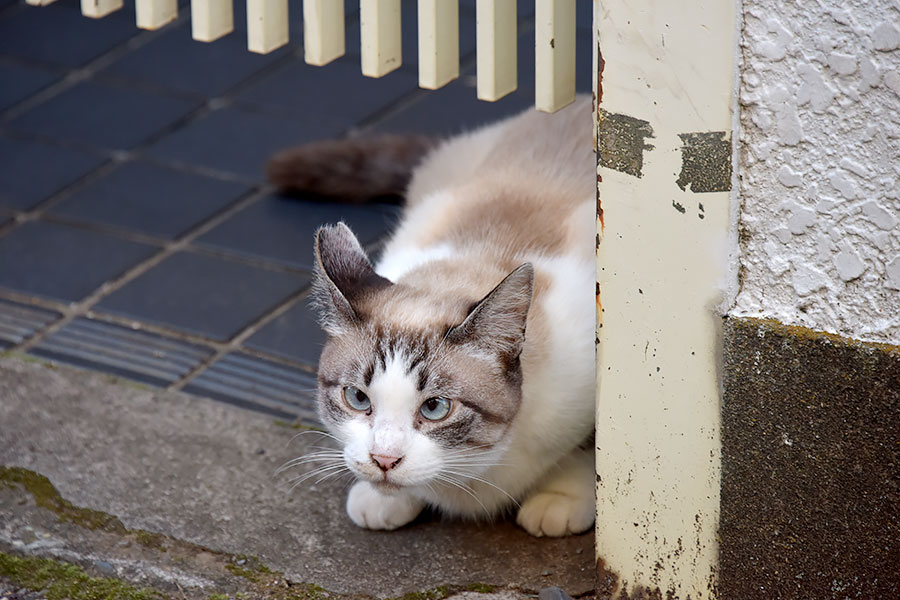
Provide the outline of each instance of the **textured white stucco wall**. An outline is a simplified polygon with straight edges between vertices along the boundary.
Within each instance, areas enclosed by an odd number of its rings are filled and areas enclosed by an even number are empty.
[[[772,317],[781,321],[865,340],[900,344],[900,0],[825,0],[802,2],[775,0],[743,0],[742,68],[739,86],[740,120],[741,274],[742,283],[733,314]]]

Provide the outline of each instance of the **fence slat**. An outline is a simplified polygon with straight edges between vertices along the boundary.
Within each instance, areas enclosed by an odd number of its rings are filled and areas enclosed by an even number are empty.
[[[575,0],[536,0],[535,27],[535,77],[536,109],[546,112],[554,112],[574,101],[575,95],[575,33],[576,13]]]
[[[402,63],[401,14],[400,0],[360,0],[360,11],[362,70],[363,75],[369,77],[380,77],[400,67]]]
[[[177,18],[178,11],[177,0],[136,0],[136,22],[138,28],[149,30],[155,30],[169,23]]]
[[[289,13],[287,0],[247,0],[248,49],[252,52],[262,54],[268,53],[288,43],[289,39]]]
[[[123,0],[81,0],[81,11],[83,16],[91,18],[101,18],[123,7]]]
[[[191,0],[192,38],[197,41],[210,42],[230,33],[234,30],[234,23],[233,4],[232,0]]]
[[[304,12],[304,58],[306,63],[317,66],[323,66],[345,54],[345,24],[344,5],[343,1],[325,0],[304,0],[303,6]]]
[[[517,89],[517,25],[516,0],[477,0],[476,13],[477,95],[479,100],[496,101]]]
[[[435,0],[418,0],[418,41],[419,63],[419,86],[426,89],[438,89],[459,76],[459,7],[457,1]]]

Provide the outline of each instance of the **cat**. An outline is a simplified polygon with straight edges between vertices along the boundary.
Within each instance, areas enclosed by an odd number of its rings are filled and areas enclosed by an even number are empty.
[[[337,193],[353,200],[405,192],[404,215],[374,268],[353,232],[343,223],[321,227],[314,238],[315,263],[312,296],[327,338],[319,363],[317,400],[320,418],[343,447],[340,459],[356,477],[345,504],[350,519],[363,528],[391,530],[412,522],[427,504],[446,515],[468,518],[493,517],[516,509],[516,522],[533,536],[561,536],[586,532],[594,523],[594,305],[595,168],[589,98],[583,98],[551,116],[532,110],[437,144],[425,137],[394,137],[381,140],[348,140],[292,150],[273,158],[269,175],[282,189],[328,194],[330,179],[339,178]],[[375,182],[368,193],[361,189],[368,178]]]

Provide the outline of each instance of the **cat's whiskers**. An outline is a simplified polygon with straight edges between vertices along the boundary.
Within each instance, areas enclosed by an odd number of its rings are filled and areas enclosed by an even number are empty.
[[[491,513],[472,490],[465,484],[443,473],[440,473],[434,477],[437,481],[449,484],[454,487],[462,490],[474,499],[482,508],[489,517]]]
[[[336,463],[338,464],[325,465],[288,481],[287,483],[291,484],[288,491],[291,491],[295,488],[311,478],[328,473],[332,471],[336,472],[332,474],[337,474],[345,470],[350,470],[344,463]]]
[[[488,480],[480,477],[470,472],[464,472],[456,471],[445,468],[442,469],[442,473],[447,473],[463,477],[482,483],[491,487],[502,493],[514,503],[516,507],[520,506],[518,501],[511,495],[500,487]]]
[[[322,482],[336,476],[343,474],[341,470],[338,470],[327,474],[315,481],[313,485],[317,485]],[[345,470],[349,473],[349,468]]]
[[[300,436],[311,434],[317,434],[327,438],[332,439],[340,444],[342,442],[335,436],[327,432],[319,430],[307,430],[301,431],[292,436],[286,445],[289,445]]]
[[[463,447],[463,448],[445,450],[445,454],[448,456],[462,456],[476,454],[480,455],[485,453],[478,451],[487,448],[492,448],[494,444],[482,444],[480,445]]]
[[[444,459],[444,464],[456,466],[485,466],[489,467],[498,466],[512,466],[511,463],[495,461],[491,460],[487,457],[457,457],[457,458]]]
[[[277,475],[286,470],[310,462],[337,461],[343,459],[343,454],[339,451],[333,450],[307,454],[288,460],[276,470],[274,474]]]

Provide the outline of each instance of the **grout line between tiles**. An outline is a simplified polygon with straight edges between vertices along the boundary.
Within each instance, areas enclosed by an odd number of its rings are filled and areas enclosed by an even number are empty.
[[[210,356],[167,388],[174,391],[182,390],[183,388],[225,355],[235,351],[247,352],[243,346],[243,342],[269,323],[286,312],[309,294],[310,288],[306,287],[285,299],[272,309],[256,319],[244,328]]]
[[[143,46],[162,34],[163,28],[153,31],[141,30],[112,48],[100,54],[81,66],[74,67],[62,66],[65,72],[61,80],[52,84],[35,94],[24,99],[0,113],[0,122],[8,122],[12,120],[83,81],[91,79],[101,70],[122,56]],[[25,63],[39,64],[57,68],[61,66],[55,63],[46,63],[42,61],[26,61]],[[183,21],[184,17],[180,16],[172,24],[176,25]]]
[[[223,248],[199,244],[195,241],[183,247],[182,251],[200,255],[224,260],[228,262],[246,265],[268,271],[309,276],[309,269],[284,263],[279,261],[264,258],[260,258]],[[163,247],[173,243],[172,239],[135,231],[111,225],[89,221],[64,215],[50,214],[40,215],[40,221],[61,224],[75,228],[107,235],[120,239],[154,246]],[[267,191],[263,190],[263,195],[267,195]]]
[[[12,290],[0,288],[0,299],[6,300],[67,315],[72,315],[74,319],[82,317],[96,321],[156,335],[174,341],[209,348],[215,351],[226,348],[230,349],[230,343],[221,341],[195,334],[106,312],[90,309],[82,314],[75,314],[75,309],[69,304],[55,300],[31,296]],[[240,351],[251,356],[310,374],[315,374],[317,368],[312,365],[276,354],[248,347],[240,347]],[[0,355],[9,352],[17,352],[13,347],[0,351]],[[281,312],[272,318],[280,317]]]
[[[13,347],[15,351],[27,352],[47,337],[58,331],[76,317],[84,314],[102,299],[155,266],[176,252],[185,249],[192,241],[226,220],[241,210],[259,200],[265,194],[263,190],[258,189],[250,191],[210,218],[198,225],[182,236],[160,248],[157,252],[127,270],[118,276],[104,283],[83,299],[71,304],[71,309],[62,317]]]

